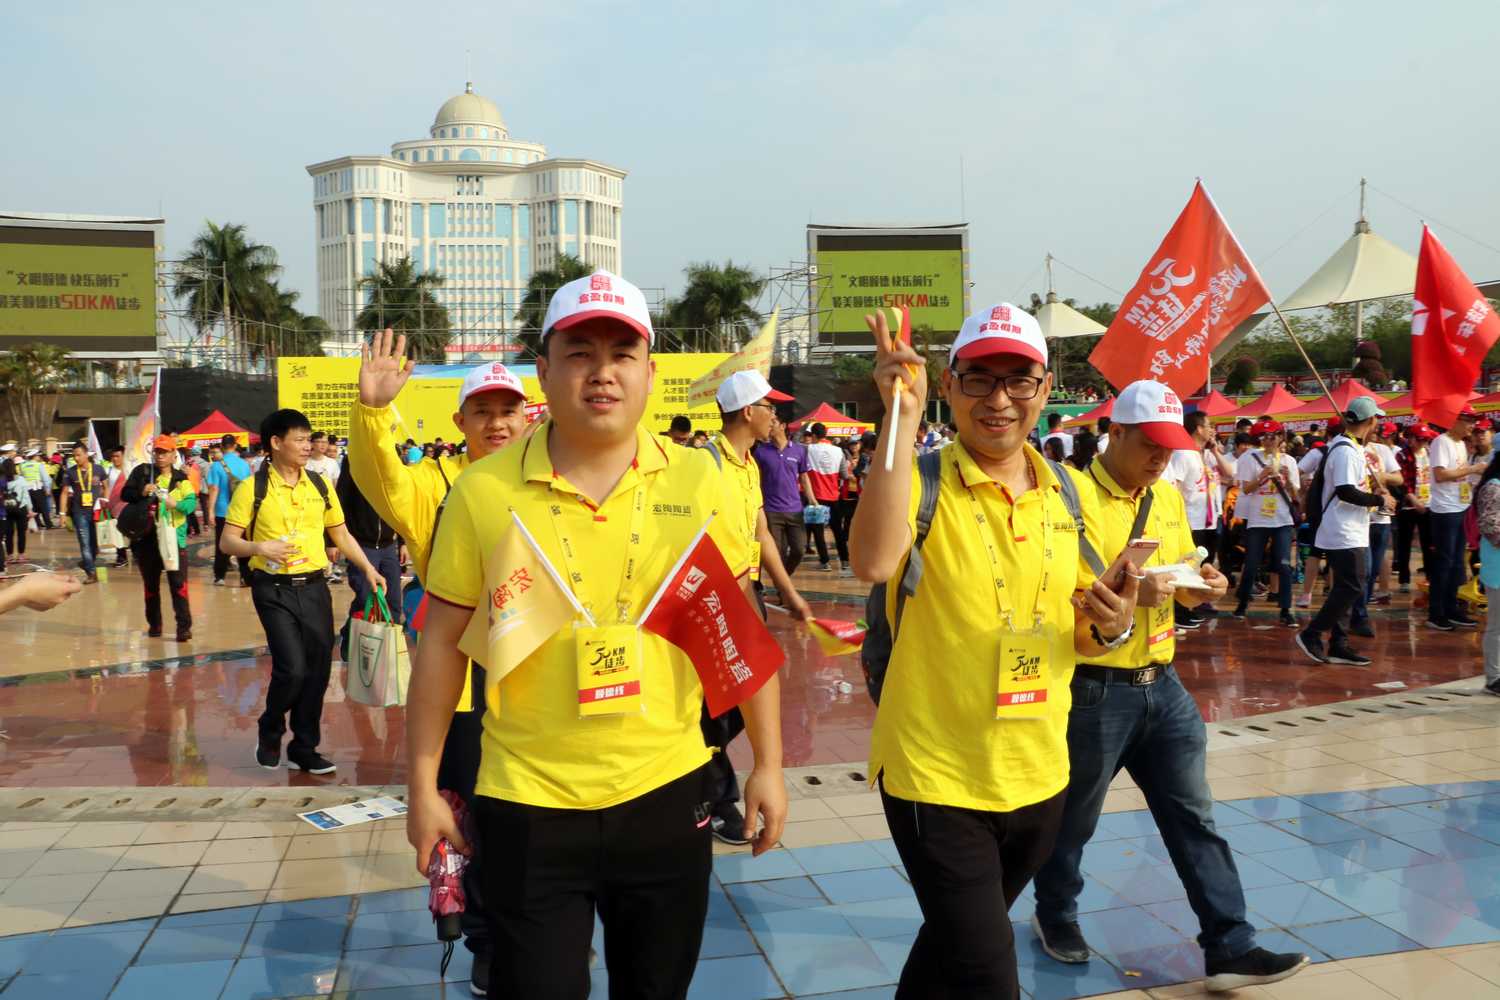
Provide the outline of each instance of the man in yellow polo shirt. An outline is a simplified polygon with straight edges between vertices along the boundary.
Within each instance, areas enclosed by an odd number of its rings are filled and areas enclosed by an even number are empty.
[[[360,394],[350,421],[348,456],[354,483],[379,516],[405,541],[418,579],[426,587],[431,547],[441,508],[454,481],[477,461],[519,439],[526,427],[525,396],[521,381],[500,362],[486,363],[469,370],[461,384],[452,420],[465,439],[465,453],[406,465],[397,453],[393,427],[398,421],[393,404],[414,369],[406,357],[407,339],[386,329],[363,348],[358,380]],[[482,664],[471,665],[468,699],[462,701],[448,728],[437,778],[438,787],[454,791],[467,801],[473,797],[480,762],[485,674]],[[490,959],[488,919],[483,903],[483,861],[476,855],[464,873],[467,904],[461,922],[466,945],[472,953],[471,986],[477,994],[488,990]]]
[[[473,808],[477,820],[494,944],[490,985],[497,995],[538,1000],[585,997],[589,990],[588,955],[595,909],[603,922],[612,993],[623,996],[684,997],[693,975],[705,920],[712,851],[703,789],[709,753],[698,726],[703,690],[688,656],[656,635],[635,628],[632,655],[641,670],[639,711],[580,717],[580,644],[591,633],[581,620],[541,644],[487,692],[483,755]],[[710,455],[669,444],[640,426],[654,375],[651,320],[639,288],[603,271],[560,287],[548,306],[537,370],[552,418],[532,435],[474,465],[453,485],[427,570],[431,602],[408,701],[409,836],[423,871],[440,836],[467,847],[437,789],[438,754],[463,683],[465,660],[457,645],[476,607],[486,600],[486,567],[515,515],[599,625],[630,627],[711,514],[710,533],[732,571],[743,575],[751,561],[744,538],[726,515],[734,501]],[[764,851],[779,837],[787,808],[780,759],[779,684],[774,677],[742,706],[756,762],[744,788],[748,827],[762,826],[755,850]]]
[[[255,754],[257,765],[270,770],[278,767],[289,713],[293,738],[287,748],[287,765],[314,774],[332,773],[337,766],[318,752],[323,701],[330,676],[334,636],[331,599],[326,574],[325,532],[355,571],[363,573],[372,588],[384,590],[384,580],[346,529],[334,486],[304,468],[311,456],[311,428],[306,416],[291,408],[272,412],[261,424],[261,437],[271,456],[251,478],[238,484],[230,501],[220,547],[227,555],[250,559],[252,600],[266,634],[273,666]]]
[[[768,438],[776,402],[791,402],[793,397],[775,391],[757,370],[733,372],[715,392],[721,415],[721,430],[710,439],[709,449],[718,456],[737,503],[725,515],[744,536],[751,556],[749,574],[762,618],[766,615],[759,577],[764,573],[776,588],[786,609],[802,621],[810,620],[813,614],[786,572],[764,515],[759,466],[749,451],[756,442]],[[742,714],[736,709],[713,719],[705,706],[701,724],[706,743],[715,750],[709,792],[712,831],[716,839],[733,846],[749,843],[744,830],[744,818],[736,804],[740,796],[737,779],[726,748],[744,729]]]
[[[1132,637],[1115,650],[1082,657],[1074,673],[1067,735],[1071,774],[1055,851],[1036,877],[1036,909],[1032,924],[1046,952],[1059,962],[1087,963],[1090,951],[1078,922],[1077,899],[1085,884],[1079,867],[1084,847],[1094,832],[1109,784],[1123,766],[1140,787],[1202,928],[1198,940],[1205,953],[1208,991],[1222,991],[1285,979],[1308,964],[1306,955],[1274,954],[1256,946],[1230,845],[1217,833],[1212,815],[1213,797],[1206,778],[1206,730],[1200,711],[1171,666],[1175,647],[1173,605],[1188,607],[1224,597],[1228,580],[1211,565],[1202,565],[1201,576],[1208,589],[1173,587],[1173,574],[1153,574],[1151,567],[1178,565],[1193,556],[1196,546],[1181,492],[1161,478],[1175,450],[1197,447],[1184,427],[1182,403],[1169,387],[1149,379],[1128,385],[1114,402],[1109,450],[1095,458],[1084,477],[1098,507],[1103,552],[1120,551],[1135,539],[1155,539],[1159,548],[1145,561]]]
[[[959,433],[954,443],[938,452],[939,491],[929,533],[917,538],[924,458],[907,458],[887,472],[883,457],[894,433],[899,454],[910,457],[927,396],[924,359],[890,334],[883,314],[868,319],[877,342],[875,378],[889,415],[895,391],[900,391],[899,424],[886,419],[851,528],[850,551],[853,572],[863,580],[888,584],[886,609],[894,637],[872,739],[869,771],[878,779],[888,824],[925,919],[902,972],[897,996],[1008,1000],[1020,997],[1009,909],[1051,850],[1068,780],[1066,733],[1070,682],[1076,654],[1097,652],[1128,637],[1137,583],[1131,575],[1113,572],[1114,589],[1099,581],[1084,552],[1096,546],[1094,505],[1065,468],[1051,465],[1026,443],[1050,392],[1046,343],[1033,317],[1004,302],[967,318],[950,351],[941,386]],[[898,601],[914,565],[923,566],[914,593]],[[1066,496],[1079,500],[1076,520]]]

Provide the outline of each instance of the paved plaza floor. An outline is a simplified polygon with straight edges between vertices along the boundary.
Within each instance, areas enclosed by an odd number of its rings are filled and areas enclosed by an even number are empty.
[[[190,567],[195,639],[185,644],[144,637],[138,578],[121,570],[50,615],[16,614],[5,619],[8,655],[0,666],[0,997],[419,998],[467,995],[468,958],[460,948],[443,982],[431,923],[399,820],[323,834],[295,818],[295,812],[405,788],[401,713],[348,703],[335,683],[325,715],[325,751],[340,767],[329,779],[257,769],[250,758],[268,667],[247,591],[212,586],[200,552]],[[1478,635],[1431,633],[1401,600],[1377,613],[1372,667],[1320,667],[1304,662],[1264,604],[1245,623],[1223,618],[1181,639],[1177,667],[1207,719],[1216,822],[1234,850],[1261,945],[1310,953],[1317,964],[1291,981],[1234,993],[1242,997],[1500,998],[1500,700],[1480,694]],[[760,858],[719,848],[694,998],[889,997],[920,918],[864,767],[873,712],[853,658],[827,659],[783,617],[771,623],[788,650],[782,709],[791,818],[780,848]],[[1099,832],[1085,853],[1081,926],[1097,953],[1087,966],[1061,966],[1042,955],[1029,929],[1030,893],[1013,908],[1022,986],[1029,998],[1198,996],[1202,965],[1194,919],[1140,793],[1124,774],[1112,786]],[[859,584],[813,568],[797,575],[821,615],[859,618]],[[67,534],[31,536],[38,564],[65,568],[73,553]],[[609,972],[593,971],[599,997]]]

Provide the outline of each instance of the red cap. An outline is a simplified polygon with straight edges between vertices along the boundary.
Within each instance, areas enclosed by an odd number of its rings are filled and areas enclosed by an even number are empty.
[[[1430,427],[1425,425],[1414,427],[1413,432],[1418,439],[1425,441],[1430,441],[1435,440],[1438,435],[1436,431]]]
[[[1393,421],[1385,421],[1380,426],[1380,435],[1384,437],[1388,437],[1397,433],[1398,427]]]
[[[790,402],[795,401],[795,397],[772,389],[764,398],[774,402]]]
[[[1268,434],[1282,433],[1285,427],[1279,422],[1271,418],[1267,417],[1255,422],[1252,426],[1250,432],[1252,436],[1262,436]]]
[[[1481,418],[1475,424],[1475,429],[1484,430],[1488,431],[1493,429],[1493,422],[1488,418]]]
[[[1478,420],[1478,413],[1470,406],[1466,405],[1456,416],[1460,419],[1467,419],[1473,421]]]

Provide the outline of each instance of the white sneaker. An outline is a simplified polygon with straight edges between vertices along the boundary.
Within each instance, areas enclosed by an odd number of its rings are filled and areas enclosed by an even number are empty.
[[[1303,593],[1296,598],[1296,607],[1300,609],[1309,609],[1311,604],[1311,594]]]

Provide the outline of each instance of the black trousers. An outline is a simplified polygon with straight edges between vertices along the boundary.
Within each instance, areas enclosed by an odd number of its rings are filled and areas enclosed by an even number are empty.
[[[1412,578],[1412,572],[1410,567],[1413,538],[1418,537],[1424,574],[1428,572],[1432,562],[1432,547],[1428,512],[1419,512],[1410,508],[1404,508],[1398,513],[1396,525],[1396,537],[1393,561],[1400,585],[1410,585]]]
[[[590,992],[589,953],[595,910],[602,921],[610,1000],[681,1000],[686,997],[697,963],[707,911],[712,859],[706,809],[703,799],[704,775],[701,768],[628,802],[598,810],[554,809],[480,797],[474,800],[482,851],[487,856],[485,885],[494,943],[490,995],[531,1000],[583,1000]]]
[[[23,509],[12,512],[3,523],[4,541],[5,552],[7,556],[24,555],[26,550],[26,542],[29,525],[29,519]]]
[[[265,709],[259,720],[259,738],[262,745],[279,748],[290,715],[292,739],[286,750],[289,760],[313,753],[321,741],[320,723],[323,703],[330,676],[334,635],[330,592],[323,571],[295,576],[266,574],[258,571],[252,574],[251,590],[254,607],[266,633],[272,664]]]
[[[450,723],[440,759],[437,781],[438,788],[452,790],[472,806],[482,752],[482,722],[485,711],[486,672],[480,664],[471,663],[471,710],[455,713]],[[484,867],[483,852],[476,844],[464,873],[463,883],[466,896],[466,908],[461,917],[461,926],[468,949],[476,954],[490,951],[490,928],[484,901]]]
[[[766,512],[768,528],[775,542],[783,565],[789,575],[795,572],[803,558],[807,540],[807,530],[803,520],[803,515],[800,510],[794,513]]]
[[[842,563],[847,564],[849,560],[848,544],[849,532],[858,502],[857,499],[841,499],[833,503],[830,522],[837,552]]]
[[[1320,638],[1326,633],[1330,634],[1330,644],[1341,644],[1347,641],[1347,628],[1352,610],[1364,594],[1370,569],[1370,549],[1366,547],[1355,549],[1337,549],[1325,551],[1324,557],[1331,571],[1331,584],[1323,605],[1306,630]]]
[[[189,630],[193,624],[188,600],[187,581],[187,554],[185,549],[179,549],[178,559],[179,569],[170,571],[165,568],[158,545],[157,535],[153,532],[130,545],[136,564],[143,580],[145,611],[148,627],[153,631],[161,631],[163,624],[161,592],[161,576],[165,573],[171,597],[174,619],[178,631]]]
[[[226,521],[222,518],[215,518],[215,551],[213,563],[213,577],[216,581],[225,579],[232,557],[219,549]],[[242,584],[246,587],[250,586],[250,577],[249,558],[241,557],[234,557],[238,565],[239,574]]]
[[[44,489],[35,489],[30,491],[33,513],[40,527],[44,529],[49,529],[53,527],[51,519],[51,503],[50,494]]]
[[[1013,930],[1007,914],[1011,906],[1051,854],[1063,813],[1066,790],[1046,801],[1005,814],[911,802],[889,795],[882,785],[881,794],[888,825],[925,919],[900,976],[896,1000],[1013,1000],[1020,997]]]

